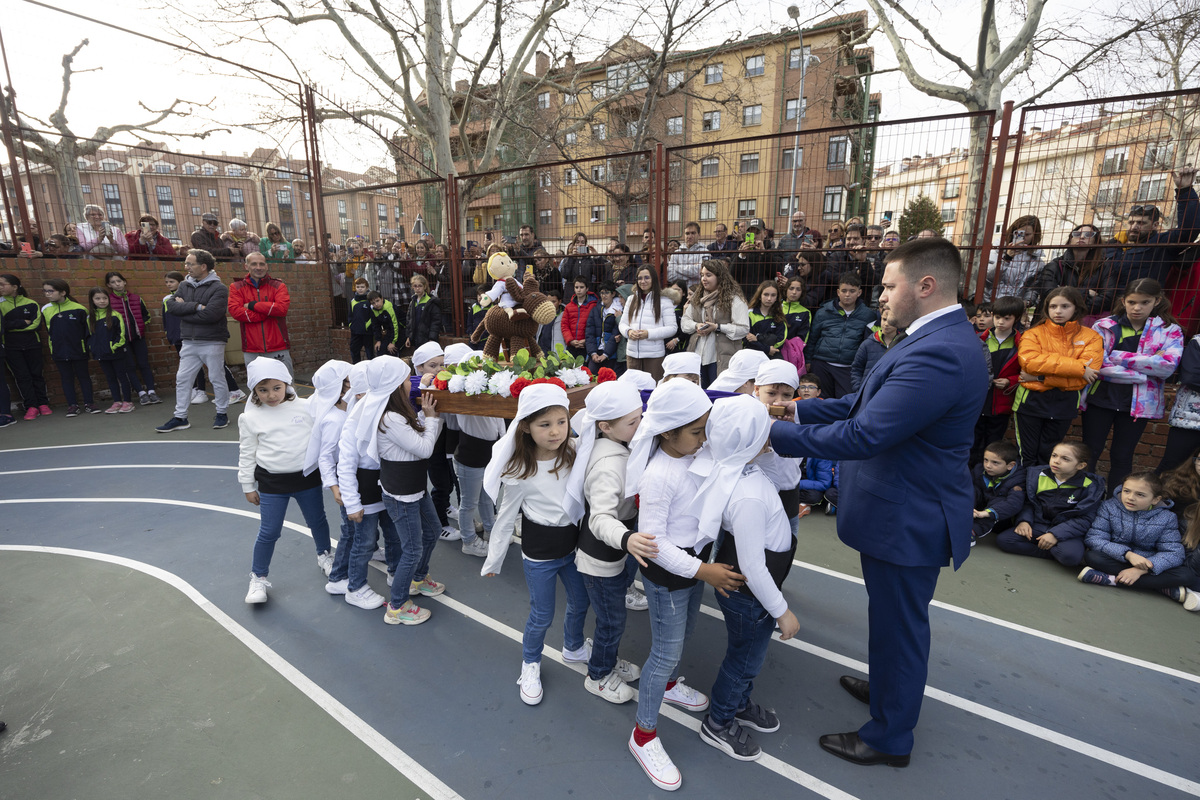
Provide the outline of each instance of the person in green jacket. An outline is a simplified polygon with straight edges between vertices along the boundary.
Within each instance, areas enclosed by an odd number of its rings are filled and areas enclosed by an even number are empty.
[[[104,413],[111,414],[132,412],[134,408],[132,401],[136,378],[133,358],[128,344],[129,340],[124,317],[110,306],[111,300],[106,289],[98,287],[89,290],[89,307],[88,322],[90,333],[88,344],[91,355],[99,362],[104,373],[114,402]]]
[[[88,356],[87,343],[90,333],[88,326],[88,309],[74,300],[70,293],[70,287],[66,280],[54,278],[43,281],[43,292],[47,302],[42,308],[41,312],[47,328],[52,357],[59,372],[68,406],[67,417],[75,417],[81,413],[75,390],[75,382],[79,383],[84,402],[82,410],[88,413],[102,413],[94,404],[93,387],[88,368]]]
[[[266,228],[266,235],[259,240],[259,251],[267,258],[268,262],[289,262],[294,261],[294,252],[292,244],[284,238],[279,226],[272,222],[268,222]]]

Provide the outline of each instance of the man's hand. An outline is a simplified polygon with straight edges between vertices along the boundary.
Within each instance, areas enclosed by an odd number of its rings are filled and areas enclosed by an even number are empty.
[[[973,517],[976,519],[980,519],[987,518],[991,516],[990,512],[983,510],[973,510]]]
[[[397,353],[397,349],[395,343],[388,343],[387,348],[388,352],[393,355]]]
[[[255,506],[259,506],[260,502],[259,495],[257,491],[245,492],[245,497],[249,503]]]
[[[177,295],[174,298],[174,302],[184,302],[186,301],[182,298]]]
[[[1192,188],[1197,171],[1196,166],[1187,165],[1172,173],[1172,177],[1177,187],[1181,189]]]

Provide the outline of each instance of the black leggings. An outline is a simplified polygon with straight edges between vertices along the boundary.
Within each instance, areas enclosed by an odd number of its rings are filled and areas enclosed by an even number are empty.
[[[9,370],[12,374],[22,401],[26,410],[49,404],[46,384],[43,375],[43,362],[41,349],[30,349],[9,349],[6,356]]]
[[[1129,413],[1094,406],[1089,408],[1082,414],[1082,436],[1084,444],[1092,451],[1092,466],[1098,463],[1110,431],[1112,431],[1112,445],[1110,449],[1110,467],[1106,485],[1111,490],[1120,485],[1132,470],[1134,451],[1148,423],[1149,419],[1134,419]]]
[[[131,402],[134,394],[133,385],[137,380],[132,356],[127,352],[116,358],[99,361],[111,393],[113,402]]]
[[[1022,465],[1028,467],[1048,464],[1053,448],[1063,440],[1071,425],[1072,419],[1050,419],[1028,415],[1018,411],[1014,413],[1015,431]]]
[[[156,386],[153,371],[150,365],[147,342],[144,338],[135,338],[130,343],[130,356],[131,360],[130,371],[133,389],[140,395],[143,390],[156,391]],[[136,363],[136,368],[132,365]]]
[[[1173,469],[1181,464],[1200,448],[1200,430],[1181,428],[1173,426],[1169,428],[1163,456],[1156,470],[1160,473]]]
[[[72,360],[56,360],[55,364],[60,375],[65,397],[68,405],[72,406],[79,405],[75,391],[75,381],[77,380],[81,389],[85,406],[94,404],[93,387],[89,372],[87,359],[74,359]]]

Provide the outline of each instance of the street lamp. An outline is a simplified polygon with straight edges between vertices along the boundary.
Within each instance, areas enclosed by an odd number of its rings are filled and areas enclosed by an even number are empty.
[[[805,76],[807,71],[808,61],[804,53],[804,40],[802,26],[800,22],[800,11],[798,6],[792,5],[787,8],[788,15],[796,24],[799,41],[800,85],[796,112],[791,177],[791,188],[789,196],[789,226],[791,217],[797,209],[796,184],[796,172],[800,154],[799,135],[801,128],[801,121],[805,108],[804,98]]]

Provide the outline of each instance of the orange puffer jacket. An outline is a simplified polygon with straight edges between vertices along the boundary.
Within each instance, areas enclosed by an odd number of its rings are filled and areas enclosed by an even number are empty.
[[[1022,382],[1021,386],[1031,391],[1040,392],[1052,389],[1078,391],[1088,386],[1083,374],[1087,367],[1098,370],[1102,367],[1104,354],[1102,340],[1098,333],[1073,321],[1060,326],[1047,320],[1025,332],[1020,341],[1018,355],[1022,371],[1034,375],[1044,376],[1044,382],[1034,381]]]

